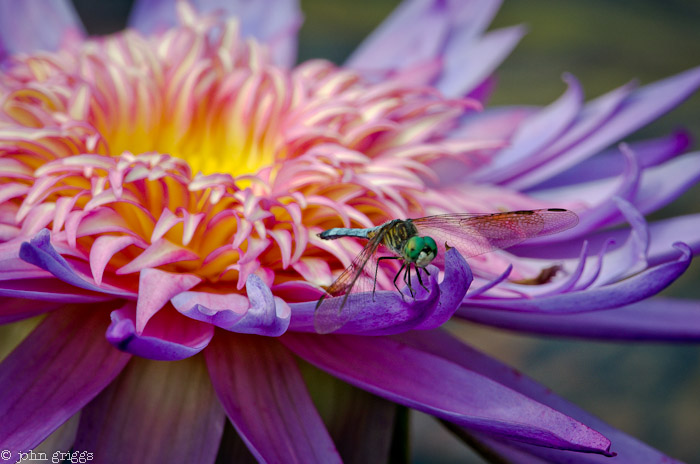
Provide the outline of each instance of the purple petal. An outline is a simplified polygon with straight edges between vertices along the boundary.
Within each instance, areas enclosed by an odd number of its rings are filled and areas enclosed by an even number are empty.
[[[336,331],[340,333],[360,333],[364,335],[385,335],[415,329],[421,330],[433,328],[441,325],[449,319],[461,302],[472,280],[472,274],[470,268],[455,248],[445,253],[445,271],[443,281],[438,285],[436,281],[437,272],[432,272],[429,286],[430,292],[426,292],[416,284],[417,291],[415,300],[395,292],[385,291],[376,292],[373,299],[365,294],[350,295],[347,305],[362,303],[361,307],[354,308],[359,312]],[[289,330],[304,332],[314,332],[314,312],[317,300],[301,303],[291,303],[292,318]]]
[[[607,454],[610,442],[600,434],[565,416],[503,386],[487,377],[421,350],[385,337],[366,337],[350,335],[315,335],[289,332],[279,339],[297,355],[340,379],[378,395],[468,428],[519,441],[558,448]]]
[[[490,31],[478,39],[469,37],[462,41],[456,38],[449,41],[444,54],[445,63],[443,73],[434,85],[445,95],[456,98],[466,95],[484,82],[495,69],[511,52],[525,34],[525,29],[522,25]]]
[[[478,172],[473,176],[478,182],[493,183],[503,183],[518,175],[523,171],[529,169],[532,163],[539,161],[537,155],[545,147],[562,134],[572,123],[580,111],[583,100],[583,94],[580,84],[573,76],[565,75],[564,79],[568,86],[567,90],[557,101],[543,109],[533,116],[525,120],[513,137],[509,146],[501,151],[486,168]]]
[[[567,137],[566,143],[557,143],[539,155],[546,162],[539,165],[537,169],[526,172],[516,180],[508,183],[509,187],[521,190],[530,188],[562,172],[616,142],[635,130],[652,121],[676,106],[694,92],[700,85],[700,67],[698,67],[641,88],[628,95],[618,90],[609,95],[625,95],[625,99],[601,125],[584,125],[590,132],[584,133],[576,124],[572,129],[578,137]],[[582,114],[580,121],[585,123],[586,117]]]
[[[215,390],[232,423],[255,457],[261,462],[284,462],[323,463],[340,462],[340,458],[312,402],[294,359],[285,348],[272,338],[247,335],[219,333],[204,353]]]
[[[195,320],[203,321],[233,332],[254,334],[270,336],[278,336],[284,333],[289,327],[291,316],[290,306],[280,298],[273,296],[268,286],[256,274],[251,274],[246,281],[246,287],[247,297],[239,294],[212,294],[201,292],[183,292],[172,299],[173,306],[180,312]]]
[[[37,50],[55,51],[72,39],[81,38],[84,34],[82,25],[70,1],[64,0],[5,0],[0,2],[0,62],[4,61],[3,52],[9,55],[20,53],[27,53]]]
[[[168,307],[158,312],[148,323],[142,332],[136,331],[136,309],[134,303],[128,303],[124,306],[112,312],[111,316],[112,322],[106,332],[107,340],[120,350],[153,360],[181,360],[197,354],[207,346],[214,334],[213,326],[184,317]]]
[[[225,423],[225,415],[211,385],[203,358],[198,357],[176,362],[154,362],[140,358],[134,358],[114,382],[83,409],[74,450],[88,450],[96,456],[108,456],[111,462],[163,462],[214,463]]]
[[[46,312],[52,311],[62,306],[62,303],[48,302],[46,301],[16,298],[6,298],[0,298],[0,324],[5,324],[19,320],[28,318]]]
[[[700,152],[694,152],[682,156],[656,167],[648,169],[643,172],[639,189],[633,202],[642,212],[647,213],[653,212],[674,200],[700,180]],[[669,182],[669,178],[674,180]]]
[[[608,150],[582,162],[570,169],[537,185],[536,189],[529,191],[542,198],[552,198],[548,194],[547,189],[570,186],[575,187],[576,185],[596,180],[619,176],[625,170],[626,161],[616,146],[614,149]],[[630,149],[637,159],[639,167],[643,169],[658,165],[684,152],[690,145],[690,134],[685,131],[678,131],[671,135],[663,138],[632,143],[629,144]]]
[[[288,67],[294,64],[296,58],[297,34],[303,20],[297,0],[258,0],[254,1],[236,0],[191,0],[191,3],[199,13],[219,12],[224,16],[230,18],[235,17],[239,18],[243,37],[252,37],[266,44],[270,47],[275,63]],[[130,25],[146,34],[158,33],[179,23],[174,1],[170,0],[141,0],[136,2],[129,20]]]
[[[462,1],[451,1],[425,0],[421,1],[404,2],[364,41],[347,61],[346,66],[371,74],[392,74],[437,63],[444,62],[442,78],[437,82],[437,88],[450,95],[463,96],[484,81],[504,56],[508,54],[522,34],[518,27],[491,32],[484,37],[480,37],[498,9],[499,2],[490,0]],[[433,73],[427,73],[425,77],[429,80]]]
[[[517,313],[474,307],[461,313],[462,317],[471,321],[516,331],[540,334],[608,340],[629,340],[695,342],[700,340],[700,313],[698,300],[675,300],[662,297],[640,301],[634,304],[614,309],[574,314],[557,314]]]
[[[543,404],[547,405],[605,434],[612,443],[611,451],[618,454],[614,461],[628,463],[664,463],[675,462],[657,451],[616,429],[554,394],[551,390],[541,385],[509,366],[501,363],[465,345],[445,332],[439,330],[406,333],[393,337],[406,344],[429,353],[443,360],[473,371],[491,379]],[[519,447],[524,447],[530,453],[547,455],[547,462],[597,462],[601,463],[614,462],[605,457],[588,454],[579,454],[573,455],[568,452],[511,442]]]
[[[32,449],[106,387],[125,366],[130,356],[120,352],[104,341],[103,334],[107,326],[107,312],[95,307],[78,307],[51,313],[0,365],[0,418],[0,444],[14,453]],[[15,460],[18,454],[12,454]]]
[[[590,289],[549,296],[528,299],[522,298],[506,298],[490,299],[482,298],[466,299],[456,314],[461,317],[467,317],[472,308],[482,308],[492,310],[503,310],[520,312],[562,314],[583,312],[614,308],[634,303],[654,295],[662,290],[670,284],[688,268],[692,256],[691,249],[683,243],[678,243],[674,246],[681,252],[681,256],[674,261],[655,266],[622,281],[612,284]]]
[[[25,261],[49,272],[62,281],[79,288],[91,291],[124,297],[134,297],[133,292],[126,290],[104,283],[101,285],[96,285],[92,279],[87,277],[89,274],[86,272],[79,273],[79,270],[75,268],[68,263],[65,258],[58,253],[51,243],[51,232],[47,229],[42,229],[34,238],[27,242],[22,243],[20,250],[19,257]]]

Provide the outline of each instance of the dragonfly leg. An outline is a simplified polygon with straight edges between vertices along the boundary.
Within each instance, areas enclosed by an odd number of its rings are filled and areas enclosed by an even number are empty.
[[[375,269],[375,273],[373,287],[372,298],[374,302],[374,297],[376,290],[376,284],[378,272],[379,265],[379,261],[387,259],[400,259],[400,257],[392,256],[389,256],[385,257],[381,257],[377,258],[377,264]],[[394,279],[394,284],[396,287],[396,279]]]
[[[406,285],[407,285],[412,298],[415,298],[415,294],[411,285],[410,279],[411,263],[406,264],[406,269],[404,273],[404,281]]]
[[[395,276],[394,280],[393,281],[394,285],[399,292],[399,293],[404,301],[405,301],[405,299],[404,295],[400,290],[400,289],[397,284],[397,280],[401,273],[404,269],[406,267],[406,263],[404,262],[399,270]]]
[[[420,275],[420,270],[423,269],[429,276],[429,274],[425,268],[419,268],[417,265],[415,269],[418,280],[422,288],[424,288],[427,292],[428,290],[428,289],[423,282]]]

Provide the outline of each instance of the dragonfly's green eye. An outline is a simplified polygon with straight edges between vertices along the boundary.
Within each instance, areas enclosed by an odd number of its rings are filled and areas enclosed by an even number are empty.
[[[435,241],[430,237],[413,236],[407,240],[404,250],[405,256],[409,261],[414,263],[419,267],[425,267],[437,256],[437,246]]]

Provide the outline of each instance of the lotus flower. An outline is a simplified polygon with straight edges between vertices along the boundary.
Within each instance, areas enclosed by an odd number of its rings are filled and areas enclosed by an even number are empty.
[[[244,447],[262,462],[338,462],[341,458],[386,461],[395,427],[400,430],[402,405],[439,417],[469,443],[509,460],[596,462],[616,453],[623,462],[669,462],[669,458],[582,411],[531,380],[453,338],[439,326],[452,317],[528,332],[612,339],[698,340],[700,329],[694,303],[650,298],[683,273],[699,246],[697,214],[647,225],[643,215],[669,202],[700,178],[699,154],[683,154],[689,144],[684,132],[653,141],[614,146],[621,138],[678,104],[700,85],[700,68],[645,87],[625,86],[586,104],[576,78],[567,75],[568,91],[547,108],[484,108],[494,68],[523,35],[520,27],[484,32],[496,8],[495,2],[407,1],[340,67],[319,59],[294,65],[296,34],[301,18],[294,1],[232,2],[215,11],[216,2],[139,1],[127,31],[107,37],[88,39],[67,2],[0,2],[0,189],[1,321],[8,323],[42,315],[19,327],[30,332],[0,364],[0,440],[10,460],[26,457],[29,450],[70,450],[114,462],[213,462],[218,455],[229,460]],[[359,240],[322,241],[316,234],[333,226],[371,227],[386,220],[453,212],[488,212],[552,207],[573,209],[581,217],[578,228],[466,261],[453,249],[447,252],[422,293],[408,300],[392,289],[393,269],[379,268],[377,297],[335,334],[313,333],[313,310],[323,291],[362,249]]]

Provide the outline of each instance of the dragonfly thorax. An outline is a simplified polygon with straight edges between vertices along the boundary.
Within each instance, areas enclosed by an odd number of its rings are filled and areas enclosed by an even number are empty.
[[[415,236],[409,238],[404,245],[403,256],[406,261],[413,263],[418,267],[423,268],[432,262],[437,255],[437,245],[433,238],[427,236],[423,237],[415,235]]]

